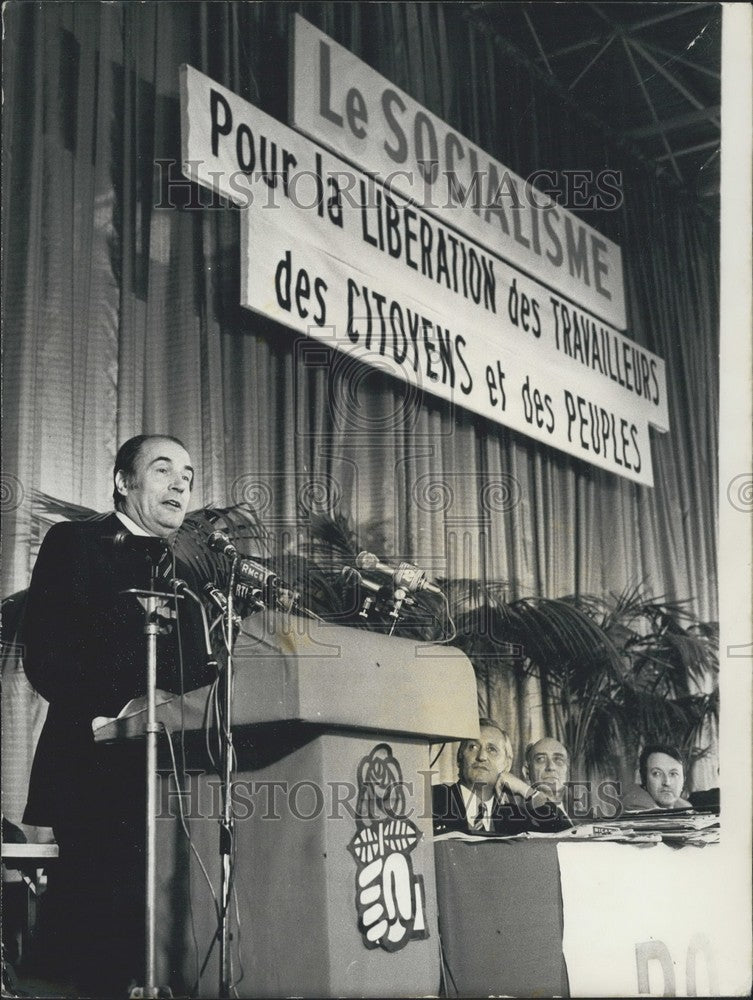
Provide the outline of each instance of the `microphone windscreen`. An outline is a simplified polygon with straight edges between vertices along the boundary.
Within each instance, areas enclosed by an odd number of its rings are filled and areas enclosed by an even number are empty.
[[[228,535],[220,530],[215,530],[210,535],[208,539],[208,546],[214,551],[225,553],[234,553],[236,550]]]
[[[358,569],[372,570],[376,568],[379,562],[377,556],[367,551],[362,551],[356,556],[355,563]]]

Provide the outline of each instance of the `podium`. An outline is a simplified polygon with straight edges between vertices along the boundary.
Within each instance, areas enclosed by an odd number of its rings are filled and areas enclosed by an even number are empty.
[[[234,651],[233,735],[237,760],[234,778],[233,972],[238,996],[419,996],[438,993],[440,969],[431,809],[429,743],[478,736],[476,682],[470,661],[457,649],[326,624],[266,610],[245,620]],[[216,742],[211,689],[201,689],[158,705],[157,717],[173,735],[183,729],[189,778],[182,798],[161,756],[157,830],[157,981],[179,994],[217,995],[219,978],[216,905],[194,852],[199,855],[218,898],[220,885],[219,824],[221,806],[219,777],[209,761],[206,746]],[[144,735],[144,711],[111,721],[94,735],[99,743]]]

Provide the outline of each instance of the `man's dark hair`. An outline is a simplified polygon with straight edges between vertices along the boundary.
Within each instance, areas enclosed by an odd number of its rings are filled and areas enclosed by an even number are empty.
[[[670,744],[658,743],[652,743],[645,746],[641,752],[639,759],[639,767],[641,786],[646,788],[647,776],[648,760],[651,755],[655,753],[662,753],[676,760],[683,768],[683,774],[685,770],[685,762],[681,752],[678,747]]]
[[[165,440],[174,442],[185,450],[185,445],[176,437],[166,434],[141,434],[133,437],[124,442],[118,450],[115,460],[113,471],[113,502],[116,510],[122,509],[125,497],[118,489],[116,479],[118,471],[122,472],[127,483],[134,478],[136,470],[136,461],[143,445],[150,440]]]

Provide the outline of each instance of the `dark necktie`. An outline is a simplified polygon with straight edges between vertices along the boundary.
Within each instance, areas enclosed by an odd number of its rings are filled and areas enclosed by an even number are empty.
[[[486,808],[484,803],[480,802],[478,810],[472,828],[475,831],[481,831],[485,830],[485,826]]]

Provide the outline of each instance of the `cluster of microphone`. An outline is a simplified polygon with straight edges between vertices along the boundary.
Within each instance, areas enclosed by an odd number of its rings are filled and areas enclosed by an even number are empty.
[[[359,615],[365,619],[377,607],[386,606],[391,617],[397,619],[405,602],[412,603],[412,595],[422,592],[442,596],[442,590],[427,579],[426,572],[414,564],[402,560],[396,567],[381,561],[373,552],[361,551],[356,557],[355,562],[359,582],[364,596]],[[289,612],[299,609],[300,599],[298,592],[284,586],[276,573],[267,567],[241,554],[226,533],[216,529],[208,538],[208,544],[211,549],[233,560],[235,565],[233,597],[247,612],[269,607]],[[210,583],[204,587],[205,594],[226,615],[228,608],[227,597],[214,584]]]
[[[299,603],[300,595],[295,591],[284,586],[276,573],[260,563],[241,555],[226,533],[216,530],[209,535],[208,544],[211,549],[235,561],[233,598],[248,611],[266,607],[270,607],[289,612],[295,609]],[[208,584],[204,592],[220,607],[218,595],[224,600],[224,610],[227,611],[227,597],[212,584]]]
[[[346,566],[342,574],[355,574],[364,595],[359,615],[366,619],[374,609],[388,610],[390,616],[397,619],[405,602],[413,603],[412,595],[422,592],[442,596],[442,590],[427,579],[426,572],[413,563],[401,561],[396,567],[384,562],[371,552],[361,550],[355,558],[355,569]],[[209,548],[233,561],[233,601],[245,615],[263,608],[272,608],[287,612],[300,609],[300,593],[283,585],[277,574],[266,566],[241,554],[228,535],[219,529],[209,535],[207,542]],[[116,533],[113,541],[116,547],[139,550],[156,566],[168,550],[166,539],[133,535],[126,530]],[[228,612],[228,597],[213,580],[204,585],[203,594],[225,617]],[[240,625],[240,616],[234,611],[234,624]]]
[[[442,590],[427,579],[426,572],[414,564],[402,560],[396,568],[383,562],[375,555],[367,551],[361,551],[356,557],[355,562],[359,577],[359,583],[365,594],[359,615],[364,618],[368,618],[370,612],[379,606],[380,601],[387,605],[389,616],[397,620],[405,602],[412,602],[412,595],[423,591],[442,596]],[[378,579],[370,579],[373,574]]]
[[[375,554],[362,550],[356,557],[355,563],[357,568],[362,571],[373,572],[392,579],[393,587],[403,589],[410,593],[425,591],[438,595],[442,594],[440,588],[428,581],[426,576],[426,572],[414,564],[403,561],[396,568],[380,561]]]

